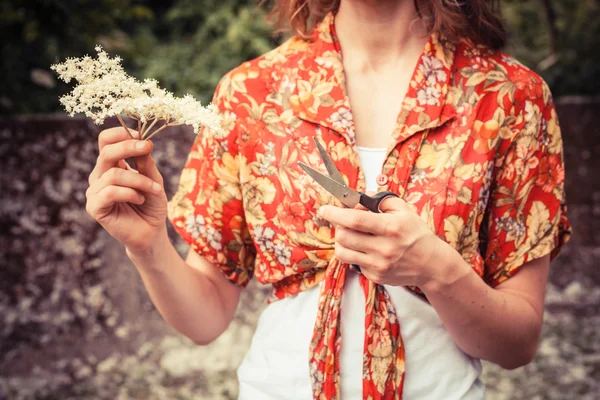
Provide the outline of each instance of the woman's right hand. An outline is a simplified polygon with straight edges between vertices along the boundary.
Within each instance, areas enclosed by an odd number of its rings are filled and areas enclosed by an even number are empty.
[[[86,193],[87,202],[86,207],[87,212],[107,230],[109,234],[125,245],[129,252],[143,252],[151,248],[157,240],[166,237],[167,199],[163,184],[163,180],[151,156],[152,142],[132,139],[122,127],[103,130],[98,139],[100,152],[95,167],[89,177],[90,185]],[[133,156],[136,169],[130,168],[125,159]],[[136,131],[132,130],[134,137],[138,136]]]

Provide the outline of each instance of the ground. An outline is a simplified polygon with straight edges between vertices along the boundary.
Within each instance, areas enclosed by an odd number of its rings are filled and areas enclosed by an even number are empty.
[[[96,136],[98,129],[82,119],[71,120],[60,116],[0,120],[0,340],[0,399],[234,399],[237,392],[235,371],[249,345],[257,318],[265,304],[268,288],[253,284],[245,291],[235,320],[223,336],[209,346],[197,346],[170,329],[154,309],[134,268],[126,258],[123,249],[85,213],[84,196],[87,176],[96,158]],[[561,255],[552,265],[542,338],[537,356],[530,365],[510,372],[486,363],[484,373],[489,399],[596,399],[600,394],[600,269],[594,268],[600,255],[600,183],[593,179],[600,171],[600,163],[591,154],[600,154],[600,141],[592,137],[590,127],[598,126],[597,105],[583,107],[567,103],[558,111],[564,126],[570,126],[565,141],[568,176],[569,215],[576,233]],[[154,155],[166,180],[167,192],[172,195],[192,139],[191,133],[182,128],[167,132],[155,141]],[[181,253],[187,250],[172,230],[171,235]]]

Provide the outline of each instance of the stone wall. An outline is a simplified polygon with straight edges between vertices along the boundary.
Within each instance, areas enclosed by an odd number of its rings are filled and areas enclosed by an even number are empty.
[[[240,308],[232,325],[220,339],[206,348],[195,346],[168,327],[154,309],[134,268],[126,258],[123,249],[85,213],[85,193],[88,175],[97,156],[96,139],[99,128],[84,120],[55,115],[0,119],[0,399],[198,399],[234,399],[237,392],[235,372],[248,346],[258,316],[263,307],[268,288],[254,284],[244,292]],[[600,141],[597,130],[600,125],[600,101],[566,99],[558,104],[565,145],[569,214],[576,233],[571,242],[552,266],[543,336],[538,355],[531,365],[509,372],[487,364],[484,375],[491,399],[562,399],[566,398],[593,399],[600,391],[600,270],[594,266],[600,256],[600,160]],[[172,196],[193,137],[189,130],[182,128],[166,131],[155,140],[154,156],[166,181],[167,194]],[[170,230],[171,236],[182,254],[187,250],[180,239]]]

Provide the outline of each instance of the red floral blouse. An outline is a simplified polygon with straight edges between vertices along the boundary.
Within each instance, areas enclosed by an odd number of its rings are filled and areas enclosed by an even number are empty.
[[[299,168],[298,160],[326,173],[312,139],[318,135],[350,187],[365,190],[365,177],[359,161],[351,108],[345,92],[342,58],[330,14],[315,28],[312,41],[294,37],[276,49],[229,72],[219,84],[214,99],[225,118],[225,133],[218,136],[205,129],[198,135],[181,176],[179,190],[169,204],[169,219],[194,250],[221,269],[232,282],[243,287],[254,277],[260,282],[273,284],[273,300],[291,296],[325,281],[321,288],[318,315],[310,348],[310,368],[314,399],[339,399],[340,305],[348,266],[334,258],[334,228],[315,216],[321,204],[342,205]],[[455,248],[479,276],[492,287],[513,276],[524,263],[547,254],[555,257],[572,232],[566,215],[562,139],[550,90],[540,77],[510,57],[464,40],[455,44],[434,33],[429,40],[417,64],[393,132],[382,171],[388,181],[378,189],[396,191],[438,236]],[[367,399],[401,399],[405,367],[400,323],[385,288],[360,276],[366,307],[362,398]]]

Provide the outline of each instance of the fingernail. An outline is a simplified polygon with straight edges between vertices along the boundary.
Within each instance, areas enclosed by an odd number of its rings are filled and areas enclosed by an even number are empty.
[[[156,192],[159,192],[161,188],[160,184],[159,184],[155,182],[153,182],[152,185],[152,190]]]
[[[139,196],[138,194],[139,201],[142,202],[145,200],[144,196],[140,194]]]
[[[137,150],[143,150],[145,149],[147,144],[146,143],[145,141],[139,141],[135,146]]]

